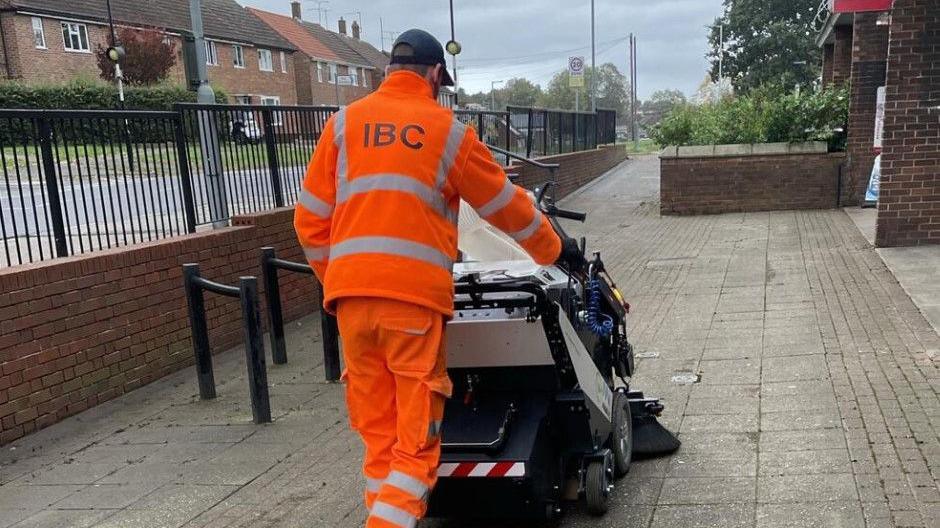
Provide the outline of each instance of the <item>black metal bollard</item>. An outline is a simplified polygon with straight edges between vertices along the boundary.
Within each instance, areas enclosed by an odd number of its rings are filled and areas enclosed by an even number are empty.
[[[258,424],[271,422],[270,400],[268,386],[258,298],[258,286],[256,277],[240,277],[240,283],[239,287],[245,337],[247,371],[253,418],[254,423]]]
[[[339,340],[339,333],[337,319],[322,308],[324,297],[323,297],[322,284],[318,291],[318,303],[321,308],[320,312],[321,318],[321,338],[323,345],[325,378],[328,381],[334,382],[339,380],[341,376]]]
[[[187,299],[189,315],[191,326],[200,397],[203,400],[216,398],[216,392],[205,310],[203,288],[196,282],[200,275],[198,264],[184,264],[183,269],[184,286]]]
[[[273,363],[278,365],[287,363],[287,358],[282,307],[279,288],[278,269],[274,262],[276,256],[274,247],[263,247],[261,257],[261,264],[262,274],[265,286],[265,294],[270,326],[270,340]]]

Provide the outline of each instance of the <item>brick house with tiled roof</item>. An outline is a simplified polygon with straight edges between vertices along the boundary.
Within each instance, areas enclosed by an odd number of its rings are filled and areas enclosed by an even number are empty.
[[[106,47],[109,41],[108,15],[105,0],[0,0],[0,75],[4,79],[32,84],[62,82],[78,77],[95,78],[99,73],[94,53],[99,45]],[[294,77],[294,46],[233,0],[203,0],[203,14],[207,46],[208,77],[213,85],[225,91],[234,102],[260,104],[296,104],[297,98]],[[116,26],[161,31],[176,47],[179,59],[168,75],[168,82],[185,84],[185,68],[183,60],[183,37],[191,32],[188,0],[111,0],[112,12]]]
[[[320,25],[304,21],[301,15],[300,3],[295,1],[292,5],[292,16],[286,16],[251,8],[248,10],[269,25],[272,29],[299,50],[295,59],[298,101],[303,104],[345,105],[372,92],[382,80],[388,60],[375,62],[375,55],[386,56],[364,41],[353,42],[353,38],[330,31]],[[350,76],[352,82],[348,85],[340,85],[336,82],[337,76]]]

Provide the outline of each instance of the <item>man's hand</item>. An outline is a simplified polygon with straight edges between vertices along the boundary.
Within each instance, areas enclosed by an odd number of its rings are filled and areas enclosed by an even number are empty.
[[[584,257],[581,250],[580,245],[576,239],[569,237],[562,239],[562,249],[557,262],[559,264],[564,264],[566,268],[574,271],[582,268],[584,264]]]

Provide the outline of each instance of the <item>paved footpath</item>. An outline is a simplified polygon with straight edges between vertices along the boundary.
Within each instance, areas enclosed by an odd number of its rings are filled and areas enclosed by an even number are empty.
[[[587,226],[572,227],[605,253],[609,267],[634,306],[632,339],[641,357],[634,385],[666,401],[665,423],[680,434],[685,446],[671,458],[636,463],[631,473],[617,485],[611,513],[599,520],[573,507],[560,522],[562,527],[940,527],[940,339],[843,211],[784,212],[676,218],[659,216],[657,159],[643,158],[625,163],[566,203],[591,214]],[[275,424],[251,426],[241,349],[217,357],[218,400],[198,402],[194,373],[183,371],[0,449],[0,527],[361,527],[359,443],[346,429],[341,386],[323,383],[315,321],[310,318],[291,325],[289,336],[290,365],[269,367]],[[491,527],[494,523],[426,522],[440,528]],[[695,384],[674,383],[677,373],[701,376]]]

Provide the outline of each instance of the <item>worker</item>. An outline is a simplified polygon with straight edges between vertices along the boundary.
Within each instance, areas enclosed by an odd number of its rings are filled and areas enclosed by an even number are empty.
[[[426,31],[411,29],[395,40],[386,78],[376,92],[336,112],[326,124],[308,168],[295,212],[295,227],[304,253],[324,288],[324,309],[337,314],[345,365],[344,378],[350,425],[364,440],[365,504],[369,512],[366,527],[412,527],[425,514],[428,495],[437,480],[444,403],[453,388],[445,370],[444,325],[453,313],[454,292],[452,267],[457,255],[457,218],[461,198],[486,220],[513,238],[541,265],[551,264],[563,256],[572,259],[579,246],[571,239],[563,243],[525,190],[512,184],[485,145],[447,109],[436,103],[441,85],[452,86],[441,44]]]

